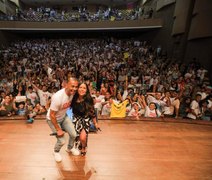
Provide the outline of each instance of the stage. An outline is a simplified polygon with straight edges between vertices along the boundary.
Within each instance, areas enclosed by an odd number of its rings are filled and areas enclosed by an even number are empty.
[[[178,120],[133,120],[129,119],[121,120],[99,120],[99,124],[102,130],[101,132],[89,134],[88,147],[88,151],[86,157],[76,156],[70,155],[65,151],[66,145],[62,148],[61,153],[63,159],[61,163],[56,163],[53,156],[53,148],[56,140],[55,137],[49,136],[51,132],[44,119],[38,119],[32,124],[26,124],[24,120],[6,120],[0,119],[0,145],[1,149],[0,158],[0,180],[83,180],[87,179],[96,180],[140,180],[159,179],[163,180],[167,179],[171,180],[204,179],[212,179],[212,122],[193,121],[177,119]],[[66,140],[68,138],[66,133]]]

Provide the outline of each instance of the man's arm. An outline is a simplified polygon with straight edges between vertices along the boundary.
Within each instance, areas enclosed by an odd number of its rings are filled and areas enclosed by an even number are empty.
[[[36,85],[31,82],[31,84],[36,91],[40,90]]]
[[[57,122],[56,115],[56,111],[54,111],[50,109],[50,117],[51,121],[55,128],[57,132],[57,136],[61,137],[62,136],[64,135],[64,132],[61,128]]]

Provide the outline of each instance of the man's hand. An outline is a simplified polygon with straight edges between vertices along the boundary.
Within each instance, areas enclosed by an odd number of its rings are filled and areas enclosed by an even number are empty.
[[[58,130],[57,131],[57,136],[60,137],[64,136],[65,132],[61,129],[60,129]]]

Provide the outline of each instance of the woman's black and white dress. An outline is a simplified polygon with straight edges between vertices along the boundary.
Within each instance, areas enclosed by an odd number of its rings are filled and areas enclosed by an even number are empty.
[[[89,131],[90,125],[92,121],[93,117],[95,117],[95,113],[93,113],[90,115],[88,115],[88,112],[86,112],[85,102],[83,101],[81,102],[76,102],[74,106],[72,107],[73,111],[73,122],[75,126],[75,129],[77,133],[77,136],[79,136],[80,132],[84,129],[87,134]],[[93,110],[92,112],[94,112]]]

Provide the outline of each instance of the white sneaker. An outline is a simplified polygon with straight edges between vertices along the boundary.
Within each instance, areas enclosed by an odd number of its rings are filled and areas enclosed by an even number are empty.
[[[69,154],[70,152],[75,156],[81,155],[80,154],[80,152],[77,148],[73,147],[74,148],[70,149],[67,148],[66,150]]]
[[[59,152],[54,152],[54,154],[53,152],[54,156],[56,162],[61,162],[62,160],[62,158]]]

